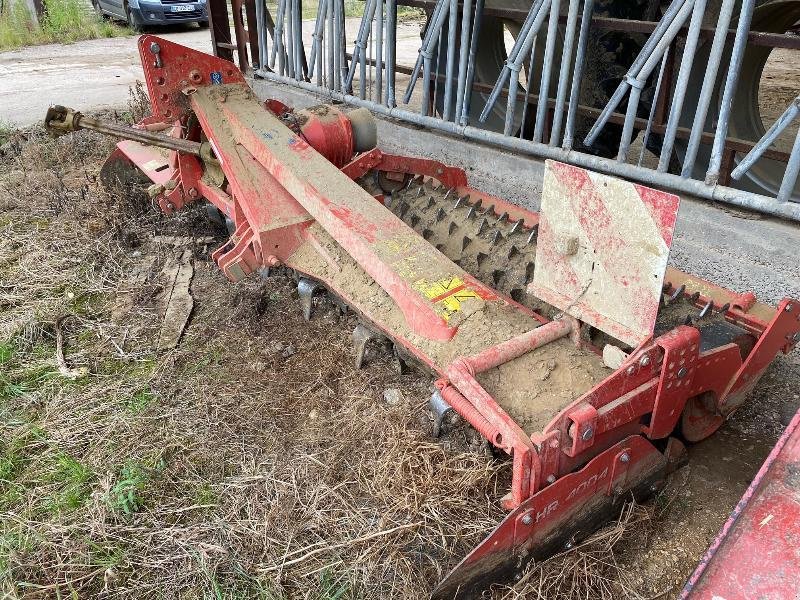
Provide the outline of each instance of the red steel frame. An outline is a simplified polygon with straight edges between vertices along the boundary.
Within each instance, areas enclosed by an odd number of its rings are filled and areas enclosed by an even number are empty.
[[[545,324],[530,332],[440,366],[424,350],[383,322],[371,308],[338,287],[334,277],[312,272],[306,274],[329,286],[368,320],[441,376],[436,384],[446,401],[486,438],[513,457],[513,488],[505,503],[511,513],[486,540],[471,553],[437,590],[438,598],[453,597],[513,558],[542,552],[565,527],[578,536],[591,506],[596,514],[613,508],[621,494],[651,489],[682,456],[680,444],[672,440],[662,453],[649,440],[666,440],[676,428],[689,399],[710,393],[715,401],[711,408],[694,408],[703,436],[711,434],[724,418],[739,407],[777,353],[790,351],[800,330],[800,303],[786,298],[775,309],[756,303],[752,294],[737,294],[675,270],[667,272],[668,294],[682,285],[700,292],[693,300],[699,308],[711,302],[717,311],[727,306],[725,318],[755,336],[755,345],[743,360],[739,345],[731,343],[701,353],[699,330],[684,325],[639,345],[613,374],[566,407],[540,432],[525,432],[478,383],[474,376],[557,338],[571,335],[577,344],[581,324],[569,317],[551,322],[487,287],[451,263],[377,202],[369,206],[360,200],[364,192],[352,181],[372,171],[383,171],[400,180],[407,174],[430,176],[463,193],[470,190],[464,171],[434,161],[386,154],[377,149],[357,156],[339,169],[265,109],[251,93],[239,71],[230,63],[152,36],[143,36],[138,42],[154,112],[148,123],[169,123],[173,135],[200,139],[201,132],[208,138],[228,182],[221,186],[209,182],[201,159],[172,151],[166,169],[155,170],[155,152],[132,142],[120,142],[118,150],[164,188],[155,198],[162,210],[169,212],[204,197],[232,219],[236,227],[230,242],[212,254],[223,272],[234,281],[263,266],[293,263],[293,253],[305,243],[324,256],[328,250],[311,225],[319,223],[395,301],[415,335],[447,342],[457,328],[436,312],[411,287],[396,256],[375,250],[389,234],[409,234],[404,256],[423,256],[429,269],[457,273],[482,302],[496,302],[531,315]],[[539,215],[494,198],[494,205],[533,228]],[[148,49],[153,40],[161,47],[160,67],[153,61]]]

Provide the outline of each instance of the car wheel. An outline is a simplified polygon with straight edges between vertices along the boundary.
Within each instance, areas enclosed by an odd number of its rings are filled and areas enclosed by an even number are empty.
[[[143,25],[136,17],[132,12],[127,4],[125,6],[126,19],[127,25],[135,32],[140,34],[143,30]]]

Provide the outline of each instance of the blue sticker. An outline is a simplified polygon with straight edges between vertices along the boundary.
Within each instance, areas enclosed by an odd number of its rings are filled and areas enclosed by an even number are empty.
[[[222,73],[218,71],[212,71],[210,74],[211,81],[213,85],[218,85],[222,84]]]

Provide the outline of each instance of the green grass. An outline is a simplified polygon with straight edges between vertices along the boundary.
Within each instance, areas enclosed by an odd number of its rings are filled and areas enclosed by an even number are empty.
[[[129,30],[97,16],[83,0],[45,0],[46,11],[38,27],[33,24],[25,3],[21,0],[4,0],[4,9],[0,16],[0,51],[26,46],[50,43],[69,43],[89,39],[116,37],[131,34]],[[3,129],[0,123],[0,144],[3,139]]]

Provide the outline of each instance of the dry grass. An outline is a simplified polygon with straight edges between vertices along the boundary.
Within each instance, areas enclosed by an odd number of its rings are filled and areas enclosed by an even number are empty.
[[[429,392],[429,379],[418,373],[399,375],[387,358],[377,358],[363,371],[354,370],[349,333],[355,321],[323,303],[311,323],[303,323],[290,274],[233,285],[224,280],[201,247],[194,253],[194,313],[176,351],[155,353],[160,314],[160,267],[174,250],[154,244],[152,234],[219,233],[199,206],[171,218],[158,215],[135,187],[110,196],[97,181],[98,168],[112,144],[88,132],[52,140],[33,130],[12,135],[0,163],[0,596],[31,597],[303,598],[420,598],[503,517],[497,501],[506,490],[509,464],[469,450],[469,444],[432,442],[423,404]],[[641,510],[631,508],[620,523],[570,552],[532,568],[514,588],[496,590],[497,598],[637,598],[620,578],[613,557],[624,529],[635,530],[644,522]],[[56,363],[55,322],[62,322],[66,363],[88,374],[73,380],[62,377]],[[384,389],[399,388],[405,400],[394,406],[383,401]],[[115,320],[125,288],[131,311]],[[130,278],[137,269],[146,275],[134,284]]]

